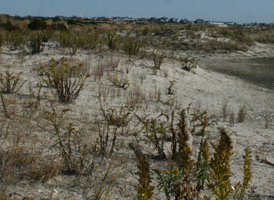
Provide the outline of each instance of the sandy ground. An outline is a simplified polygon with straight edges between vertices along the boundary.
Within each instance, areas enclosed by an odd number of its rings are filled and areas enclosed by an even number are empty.
[[[260,149],[269,155],[267,159],[274,163],[273,149],[274,145],[274,101],[273,78],[274,68],[271,64],[274,56],[274,45],[257,44],[246,52],[237,52],[226,54],[196,54],[199,60],[198,67],[190,72],[183,70],[181,64],[177,61],[167,58],[156,73],[153,69],[153,63],[151,59],[132,58],[130,61],[127,56],[116,53],[112,55],[110,53],[96,54],[90,51],[80,50],[72,59],[84,62],[91,73],[98,67],[98,63],[107,61],[111,59],[120,59],[119,66],[113,71],[105,72],[100,81],[93,76],[87,79],[84,89],[74,103],[66,105],[59,105],[50,91],[43,89],[42,110],[47,110],[53,107],[67,107],[71,109],[68,118],[77,122],[86,119],[89,124],[100,116],[99,95],[104,105],[118,108],[125,103],[135,106],[137,115],[144,116],[149,114],[149,118],[158,116],[161,112],[168,113],[173,109],[178,111],[192,103],[192,107],[202,110],[207,109],[208,113],[216,116],[216,123],[209,128],[210,133],[207,137],[213,140],[218,138],[217,126],[228,125],[233,132],[234,146],[231,165],[232,173],[231,181],[233,185],[242,179],[242,168],[244,148],[250,147],[252,151],[252,167],[253,177],[251,183],[254,194],[259,195],[258,199],[271,199],[270,195],[274,193],[274,167],[255,160],[255,156],[260,154]],[[38,199],[89,199],[100,182],[111,158],[97,159],[94,172],[89,184],[82,185],[87,182],[85,178],[70,176],[58,175],[46,182],[35,181],[31,180],[22,181],[8,187],[7,192],[13,198],[21,198],[28,195]],[[26,55],[22,57],[18,56],[19,51],[11,51],[7,48],[3,47],[0,58],[2,72],[7,69],[17,72],[23,71],[22,77],[28,81],[19,92],[19,96],[26,98],[29,94],[29,85],[35,86],[37,82],[37,74],[33,69],[41,63],[47,62],[52,58],[57,60],[63,57],[70,58],[66,50],[62,50],[56,43],[49,43],[43,52],[38,55]],[[134,199],[135,191],[134,185],[138,184],[134,173],[137,169],[135,157],[127,144],[133,140],[132,134],[119,133],[116,146],[117,160],[113,169],[113,173],[125,165],[118,178],[114,181],[111,199]],[[114,87],[107,79],[109,77],[126,79],[130,81],[130,87],[126,90]],[[235,120],[234,124],[229,123],[229,119],[222,118],[222,109],[225,102],[229,113],[235,113]],[[244,123],[237,123],[237,112],[242,105],[246,108],[246,117]],[[36,134],[41,144],[50,142],[50,138],[37,131]],[[168,95],[167,91],[170,81],[174,81],[175,95]],[[164,161],[151,161],[152,169],[158,166],[165,167]],[[198,151],[199,136],[194,136],[194,151]],[[165,199],[163,192],[155,192],[154,199]],[[144,153],[152,152],[152,148],[144,142],[143,147]],[[1,146],[9,146],[7,138],[1,137]],[[1,118],[5,118],[2,110],[0,110]],[[139,91],[139,100],[134,99]],[[185,55],[185,52],[178,52],[178,55]],[[262,63],[260,65],[260,60],[269,64]],[[266,118],[268,127],[266,129]],[[154,179],[153,184],[157,184]]]

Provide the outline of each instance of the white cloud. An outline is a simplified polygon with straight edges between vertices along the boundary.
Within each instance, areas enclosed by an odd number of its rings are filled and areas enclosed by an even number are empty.
[[[78,13],[79,18],[80,17],[84,17],[84,14],[82,13]]]

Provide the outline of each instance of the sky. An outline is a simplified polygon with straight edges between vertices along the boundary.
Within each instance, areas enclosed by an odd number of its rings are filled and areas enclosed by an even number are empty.
[[[172,19],[172,17],[181,19],[185,18],[192,21],[198,19],[202,19],[212,21],[227,21],[239,23],[249,23],[253,22],[262,23],[270,23],[274,22],[274,0],[0,0],[0,13],[4,14],[24,16],[30,15],[33,16],[44,16],[53,17],[57,15],[69,16],[90,17],[102,16],[109,17],[115,16],[144,17],[160,17],[164,16]]]

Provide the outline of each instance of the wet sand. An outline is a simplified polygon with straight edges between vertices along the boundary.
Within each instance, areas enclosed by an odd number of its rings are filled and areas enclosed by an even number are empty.
[[[241,79],[268,89],[274,90],[274,57],[265,57],[263,58],[245,58],[241,59],[237,58],[233,59],[224,59],[222,60],[218,59],[202,60],[200,64],[202,68],[229,75],[235,76]]]

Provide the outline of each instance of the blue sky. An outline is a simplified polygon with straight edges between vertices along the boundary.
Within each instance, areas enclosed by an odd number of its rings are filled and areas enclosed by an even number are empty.
[[[169,18],[173,17],[178,18],[185,18],[191,20],[195,20],[199,18],[206,20],[225,21],[232,21],[238,23],[260,22],[269,23],[274,22],[274,0],[0,0],[0,13],[12,15],[17,15],[24,16],[28,15],[37,16],[48,16],[53,17],[56,15],[72,16],[72,15],[88,17],[101,16],[111,17],[112,16],[152,17],[160,17],[165,16]]]

